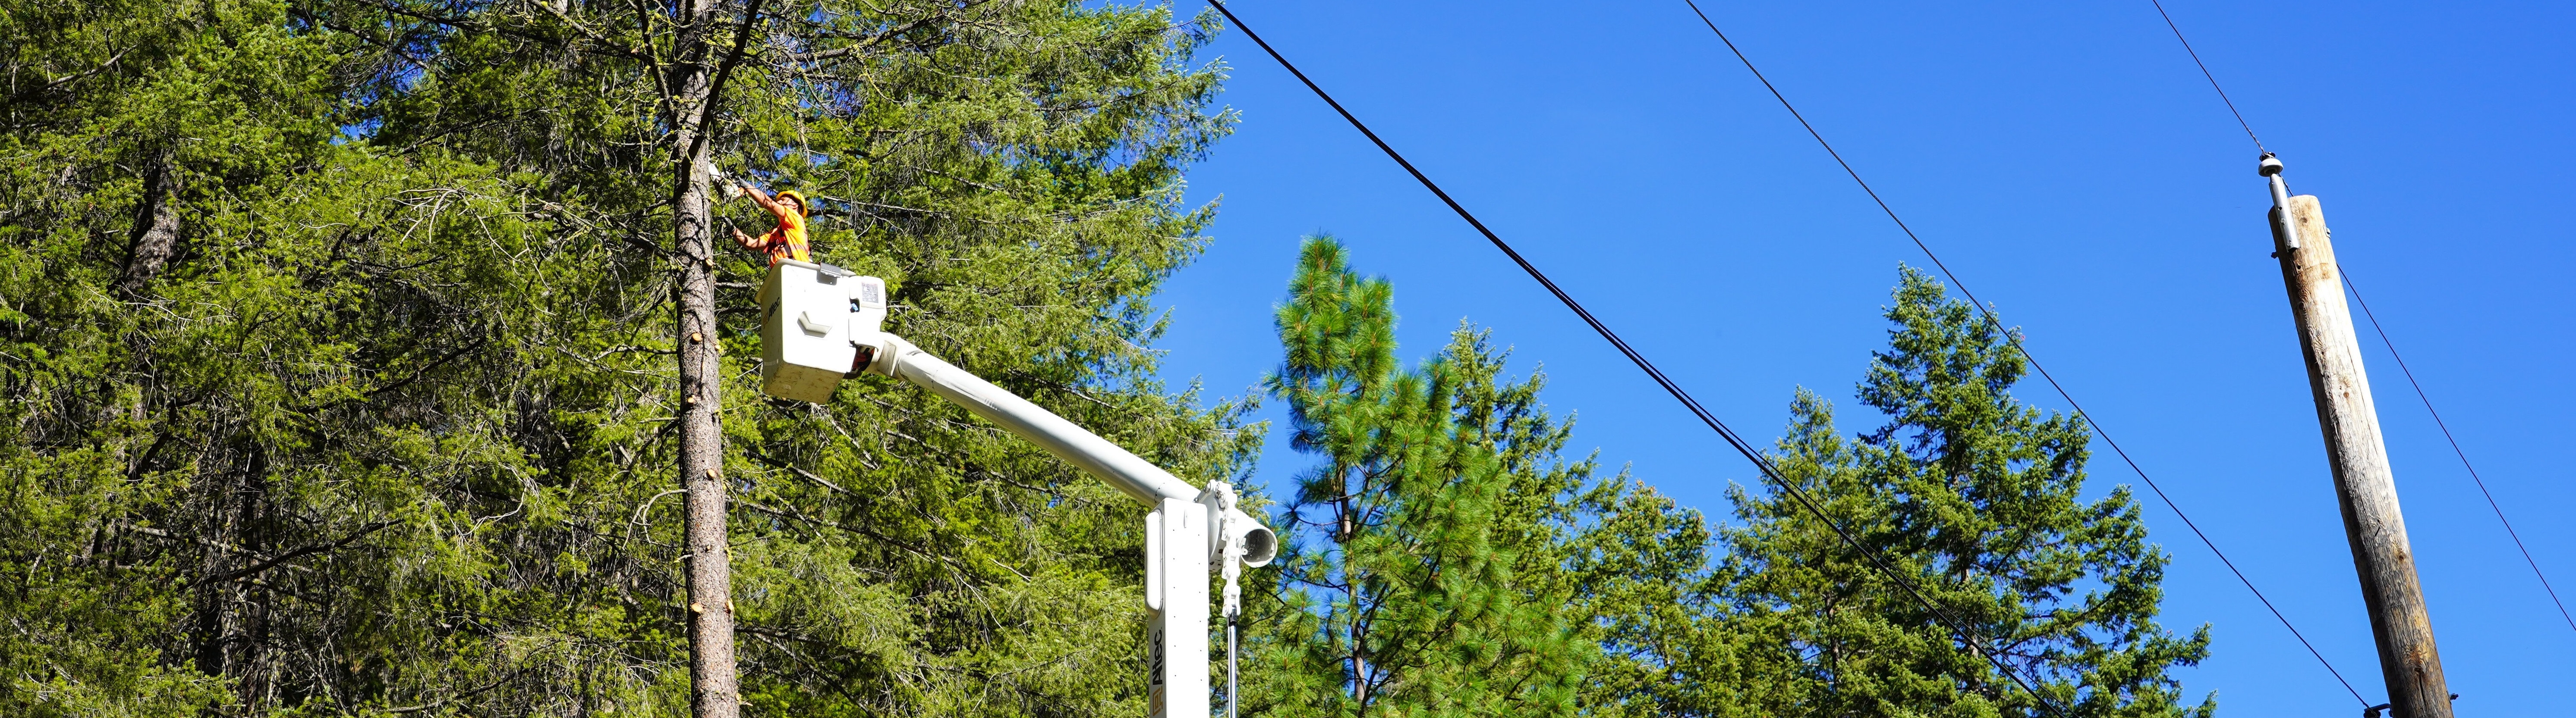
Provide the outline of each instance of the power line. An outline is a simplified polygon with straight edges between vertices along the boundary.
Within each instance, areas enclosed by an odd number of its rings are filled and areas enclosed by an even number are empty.
[[[2021,347],[2023,356],[2033,368],[2103,440],[2151,489],[2158,497],[2316,659],[2364,706],[2371,705],[2322,654],[2179,507],[2153,479],[2067,391],[2026,347]],[[1983,315],[1998,328],[2003,329],[1999,317],[1985,304],[1977,299],[1965,284],[1839,154],[1731,40],[1725,35],[1693,0],[1683,1],[1856,183],[1955,287],[1974,304]]]
[[[1822,507],[1783,475],[1777,467],[1587,309],[1543,273],[1291,63],[1247,25],[1220,0],[1209,0],[1227,19],[1412,176],[1647,375],[1840,538],[1919,603],[1962,644],[1971,649],[2029,694],[2037,705],[2053,715],[2064,715],[1993,651],[1987,650],[1903,575],[1894,570],[1823,511]]]
[[[2239,110],[2234,105],[2209,69],[2197,54],[2171,17],[2161,5],[2160,0],[2150,0],[2169,28],[2224,103],[2256,146],[2259,152],[2269,154]]]
[[[2519,536],[2459,444],[2400,354],[2387,333],[2372,313],[2357,287],[2351,281],[2347,272],[2339,272],[2345,286],[2349,290],[2408,381],[2482,494],[2535,575],[2572,630],[2576,630],[2576,616],[2572,616]]]

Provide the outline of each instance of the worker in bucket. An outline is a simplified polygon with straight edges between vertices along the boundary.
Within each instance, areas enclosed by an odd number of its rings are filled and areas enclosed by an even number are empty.
[[[811,212],[807,199],[800,193],[792,190],[779,192],[774,198],[748,183],[742,183],[741,188],[755,203],[777,216],[777,227],[755,239],[737,228],[733,230],[735,240],[744,248],[765,251],[773,267],[781,259],[812,262],[806,224]]]

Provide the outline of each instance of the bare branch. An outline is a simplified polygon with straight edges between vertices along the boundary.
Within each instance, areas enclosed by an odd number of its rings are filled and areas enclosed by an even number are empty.
[[[314,554],[334,550],[396,523],[391,520],[372,524],[348,536],[333,542],[309,545],[292,550],[245,568],[193,582],[189,586],[232,581],[251,576],[291,560]]]

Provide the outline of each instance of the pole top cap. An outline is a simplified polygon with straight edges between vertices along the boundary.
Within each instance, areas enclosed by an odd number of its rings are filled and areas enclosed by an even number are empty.
[[[2282,173],[2284,169],[2283,163],[2272,154],[2267,152],[2262,155],[2258,167],[2258,173],[2262,176],[2269,177]]]

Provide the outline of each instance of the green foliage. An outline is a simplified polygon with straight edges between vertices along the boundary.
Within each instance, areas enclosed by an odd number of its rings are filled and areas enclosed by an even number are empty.
[[[328,342],[274,341],[298,310],[271,292],[283,279],[267,265],[300,251],[271,244],[265,234],[299,218],[264,213],[276,194],[303,190],[275,178],[334,153],[313,139],[328,131],[327,102],[314,102],[336,44],[290,32],[274,3],[33,2],[0,13],[0,68],[9,78],[0,148],[0,354],[0,478],[0,576],[1,701],[24,715],[168,715],[223,702],[229,682],[187,667],[197,652],[165,639],[192,624],[208,574],[236,569],[178,557],[207,542],[174,507],[222,502],[224,495],[177,473],[224,474],[258,458],[241,451],[230,462],[193,451],[243,432],[286,435],[269,406],[325,400],[256,373],[271,351],[322,357],[339,349]],[[186,166],[190,224],[214,240],[184,271],[197,276],[196,291],[149,305],[125,302],[107,290],[118,278],[147,168],[160,157]]]
[[[1641,483],[1607,483],[1584,494],[1583,511],[1593,517],[1569,545],[1566,579],[1576,588],[1568,613],[1592,618],[1591,632],[1602,653],[1588,665],[1581,701],[1586,714],[1598,716],[1766,716],[1772,713],[1749,709],[1775,676],[1796,672],[1798,660],[1744,650],[1748,641],[1724,622],[1725,596],[1712,570],[1711,533],[1700,512],[1680,506]]]
[[[688,702],[672,438],[670,191],[655,108],[670,20],[623,4],[41,1],[0,14],[11,98],[0,203],[0,383],[15,400],[0,408],[0,532],[0,648],[10,709],[46,714],[672,714]],[[1238,409],[1155,384],[1149,295],[1199,248],[1208,210],[1180,204],[1180,171],[1231,125],[1211,104],[1220,71],[1188,60],[1211,26],[1151,6],[770,2],[718,113],[717,162],[731,173],[825,197],[817,258],[887,277],[896,287],[891,329],[1196,481],[1228,475],[1255,446],[1232,431]],[[874,380],[852,381],[829,407],[765,401],[756,390],[758,256],[720,256],[727,447],[745,693],[755,710],[815,714],[1117,714],[1140,710],[1136,622],[1104,618],[1141,615],[1136,508],[1107,488],[931,396]],[[143,213],[147,168],[164,157],[178,178],[178,253],[132,297],[114,290]],[[719,210],[748,226],[759,212],[737,202]]]
[[[2186,707],[2170,670],[2207,656],[2207,628],[2176,638],[2155,623],[2166,556],[2148,540],[2136,506],[2125,486],[2089,502],[2081,497],[2089,436],[2077,419],[2025,406],[2008,391],[2027,370],[2014,333],[2004,332],[1918,271],[1907,269],[1889,308],[1891,348],[1877,353],[1858,393],[1862,402],[1887,416],[1888,423],[1849,442],[1835,434],[1829,405],[1801,390],[1774,459],[1788,480],[1818,500],[1828,516],[1881,556],[1970,635],[1964,647],[1922,606],[1785,495],[1731,491],[1742,526],[1724,531],[1723,630],[1741,637],[1740,659],[1756,670],[1730,713],[1859,716],[2211,716],[2215,698]],[[2046,710],[1989,665],[1983,651],[2037,685]]]
[[[1287,548],[1278,564],[1277,602],[1255,601],[1259,681],[1248,689],[1253,704],[1273,715],[1567,715],[1573,712],[1587,649],[1580,620],[1559,610],[1574,588],[1561,578],[1565,535],[1573,527],[1576,492],[1589,484],[1590,461],[1566,464],[1556,456],[1569,434],[1537,404],[1540,378],[1513,384],[1501,378],[1504,358],[1480,332],[1463,326],[1438,357],[1408,372],[1396,360],[1390,284],[1349,270],[1345,251],[1331,239],[1309,239],[1278,321],[1287,359],[1266,384],[1292,410],[1293,446],[1323,461],[1298,479],[1297,492],[1278,517]]]

